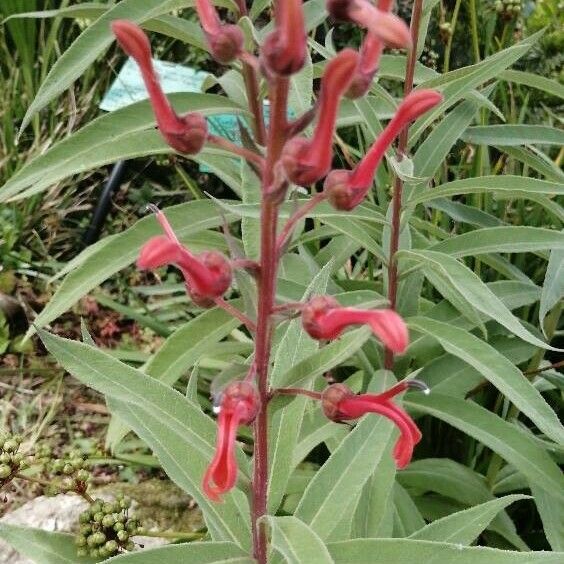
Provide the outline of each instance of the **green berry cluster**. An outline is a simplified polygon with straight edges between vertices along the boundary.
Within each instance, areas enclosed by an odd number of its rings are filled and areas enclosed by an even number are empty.
[[[90,472],[85,468],[86,463],[82,454],[78,451],[71,451],[68,456],[62,459],[53,459],[47,469],[53,474],[57,476],[62,476],[62,479],[57,486],[58,491],[53,493],[65,493],[73,491],[79,494],[86,492],[89,481],[91,477]]]
[[[520,15],[522,8],[522,0],[495,0],[494,5],[495,10],[503,19],[508,20],[514,19]]]
[[[96,558],[108,558],[126,550],[131,550],[135,547],[131,537],[140,532],[139,521],[128,517],[128,510],[131,504],[131,500],[119,494],[114,502],[106,502],[100,499],[95,500],[88,510],[81,513],[79,520],[80,524],[79,532],[75,540],[78,550],[78,556],[90,556]]]
[[[22,454],[18,452],[22,439],[19,435],[0,435],[0,488],[12,480],[14,476],[26,466],[26,463]]]

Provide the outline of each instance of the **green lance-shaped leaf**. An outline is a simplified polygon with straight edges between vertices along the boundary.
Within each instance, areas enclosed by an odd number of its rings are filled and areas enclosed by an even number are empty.
[[[233,543],[225,542],[196,542],[188,544],[172,544],[151,549],[131,552],[111,558],[104,562],[120,564],[166,564],[174,562],[196,564],[252,564],[256,562],[247,555],[242,549]]]
[[[27,164],[0,189],[0,201],[31,195],[46,189],[57,182],[74,174],[87,171],[106,164],[135,157],[175,152],[162,139],[159,133],[154,129],[155,119],[150,103],[144,100],[97,118],[78,131],[60,141]],[[171,102],[178,112],[197,111],[205,115],[228,113],[243,114],[242,108],[225,97],[211,94],[191,93],[176,93],[170,95]],[[206,147],[203,152],[191,157],[206,164],[208,159],[218,155],[225,155],[224,151]],[[230,161],[227,166],[234,166]]]
[[[302,564],[306,563],[325,564],[332,564],[333,560],[321,538],[305,523],[296,517],[290,516],[285,517],[267,517],[266,520],[270,527],[271,531],[271,540],[272,548],[281,554],[287,564]]]
[[[469,143],[491,145],[497,145],[514,146],[535,144],[558,145],[564,145],[564,131],[552,127],[536,125],[491,125],[489,126],[479,126],[469,127],[462,135],[462,139]]]
[[[539,320],[544,332],[544,319],[548,313],[558,302],[564,298],[564,250],[554,249],[551,253],[542,290],[539,311]]]
[[[335,564],[404,564],[430,563],[457,564],[559,564],[564,557],[564,553],[542,552],[517,552],[481,547],[465,547],[461,545],[439,542],[422,541],[407,539],[356,539],[347,541],[332,543],[327,545]]]
[[[469,545],[484,531],[497,514],[513,502],[529,498],[529,496],[521,495],[511,495],[498,499],[492,500],[468,509],[455,513],[434,521],[412,534],[409,538],[420,540],[455,543]]]
[[[530,483],[539,484],[553,492],[554,496],[564,499],[564,478],[558,467],[543,448],[528,434],[494,414],[474,403],[444,395],[431,393],[428,397],[420,394],[412,394],[403,401],[405,405],[419,412],[431,415],[444,421],[480,441],[522,472]]]
[[[560,182],[553,182],[517,176],[504,175],[500,176],[487,176],[454,181],[432,188],[414,193],[406,205],[411,206],[445,197],[454,196],[465,194],[491,192],[501,192],[510,194],[517,198],[526,198],[531,193],[553,195],[564,195],[564,185]]]
[[[538,391],[514,364],[488,344],[467,331],[449,324],[427,318],[414,318],[409,320],[409,327],[420,333],[429,335],[437,339],[446,351],[458,357],[476,369],[537,425],[539,429],[556,442],[564,445],[564,429],[557,416]]]
[[[85,384],[113,399],[118,408],[117,413],[153,450],[170,478],[193,497],[201,508],[214,540],[228,540],[247,547],[249,541],[248,513],[241,513],[235,497],[244,495],[237,489],[227,495],[221,505],[211,502],[202,493],[201,482],[205,469],[214,456],[216,424],[201,411],[200,407],[166,385],[119,361],[107,354],[86,344],[61,338],[40,330],[40,336],[47,349],[65,369]],[[245,466],[246,458],[239,452],[239,463]]]
[[[431,269],[450,285],[451,289],[456,291],[459,298],[464,300],[478,311],[491,318],[522,339],[536,346],[552,350],[558,350],[545,343],[529,331],[511,312],[475,273],[462,263],[448,255],[428,250],[400,251],[397,257],[414,259],[422,263],[425,269]]]
[[[394,431],[392,423],[384,418],[369,414],[359,422],[353,430],[340,444],[310,482],[295,512],[295,516],[306,523],[323,539],[329,538],[340,522],[336,518],[343,510],[343,500],[354,500],[370,477],[375,467],[388,451],[388,440]]]
[[[475,230],[446,239],[429,247],[428,251],[441,252],[459,258],[484,253],[529,252],[554,249],[564,250],[564,232],[542,228],[523,226],[500,226]]]
[[[97,559],[86,557],[80,559],[77,555],[77,549],[73,535],[14,525],[6,523],[0,523],[0,538],[4,540],[22,555],[37,563],[46,564],[80,564],[95,563]]]

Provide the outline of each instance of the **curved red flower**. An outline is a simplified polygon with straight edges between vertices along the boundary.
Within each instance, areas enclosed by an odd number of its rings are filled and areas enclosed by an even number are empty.
[[[338,337],[347,328],[353,325],[368,325],[385,346],[396,353],[403,353],[407,347],[409,337],[407,328],[402,318],[392,309],[366,310],[348,307],[341,307],[335,299],[329,296],[319,296],[311,299],[302,309],[302,323],[305,330],[312,338],[320,340],[332,340]]]
[[[153,237],[142,248],[137,263],[138,269],[155,269],[172,263],[180,269],[184,277],[187,290],[194,302],[203,307],[209,307],[214,304],[214,299],[221,297],[227,290],[231,284],[232,278],[232,271],[230,263],[221,253],[214,251],[207,251],[197,255],[193,254],[179,242],[167,219],[161,211],[152,205],[153,210],[166,235]]]
[[[395,445],[393,454],[398,468],[403,468],[408,465],[412,458],[414,447],[421,439],[422,435],[412,418],[401,408],[391,401],[394,397],[408,389],[417,389],[428,393],[429,391],[426,385],[416,380],[404,380],[383,393],[379,394],[364,394],[356,395],[346,386],[342,384],[334,384],[325,389],[321,398],[323,411],[328,418],[338,422],[348,420],[357,419],[368,413],[375,413],[383,416],[393,421],[400,431],[400,436]]]
[[[216,502],[221,502],[221,496],[233,488],[236,484],[238,468],[235,453],[236,438],[238,426],[251,423],[257,415],[260,405],[259,396],[254,386],[250,382],[240,381],[229,384],[221,395],[217,408],[219,412],[218,419],[218,430],[216,444],[216,453],[205,473],[202,484],[203,490],[207,497]]]
[[[136,61],[139,66],[146,88],[148,92],[159,130],[166,142],[176,151],[187,154],[195,154],[201,151],[206,140],[208,132],[206,119],[199,113],[193,112],[180,116],[175,113],[161,87],[155,72],[152,60],[151,47],[148,38],[139,26],[127,20],[114,20],[111,25],[113,33],[123,50]]]

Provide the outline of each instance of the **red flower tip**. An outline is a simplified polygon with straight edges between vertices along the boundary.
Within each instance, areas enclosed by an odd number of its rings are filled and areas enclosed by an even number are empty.
[[[207,497],[216,502],[221,502],[221,496],[229,491],[235,486],[237,477],[237,463],[235,453],[235,444],[238,427],[244,424],[249,424],[255,419],[260,407],[260,399],[255,387],[250,382],[238,381],[228,385],[218,399],[215,410],[219,413],[215,456],[208,467],[204,476],[202,486]]]
[[[211,307],[214,303],[214,299],[222,296],[232,283],[232,270],[229,261],[220,253],[216,251],[210,251],[204,252],[197,256],[192,254],[187,248],[181,245],[163,213],[154,207],[158,220],[167,236],[158,236],[151,239],[142,247],[137,263],[139,269],[153,269],[169,264],[173,264],[181,270],[184,277],[187,291],[197,305],[204,307]]]
[[[289,180],[295,184],[306,186],[312,184],[325,176],[330,170],[332,158],[332,143],[340,99],[347,90],[354,75],[359,59],[358,53],[351,49],[344,49],[328,63],[323,76],[319,100],[318,119],[315,131],[311,140],[301,137],[295,137],[286,144],[282,156],[281,161]]]
[[[311,299],[302,309],[302,324],[307,333],[313,338],[319,340],[333,340],[340,336],[345,329],[352,325],[369,325],[373,332],[383,343],[386,347],[396,353],[403,353],[407,347],[409,338],[407,327],[401,317],[394,311],[389,309],[381,310],[365,310],[340,306],[336,300],[329,296],[319,296]]]
[[[212,55],[218,62],[226,64],[234,60],[243,51],[244,41],[244,36],[242,31],[238,26],[230,24],[222,25],[216,10],[209,0],[196,0],[196,9]]]
[[[305,28],[302,0],[285,0],[284,2],[280,2],[275,13],[277,28],[267,36],[262,46],[261,53],[263,62],[267,70],[271,73],[283,76],[288,76],[297,72],[304,66],[307,50],[307,36]]]
[[[140,68],[145,85],[147,89],[161,135],[172,148],[182,153],[189,154],[195,154],[201,151],[207,137],[207,123],[204,117],[198,113],[190,113],[180,117],[174,112],[159,83],[152,63],[150,42],[142,29],[134,23],[124,20],[117,20],[111,23],[112,30],[123,50],[136,61]]]
[[[349,211],[353,209],[363,201],[371,187],[375,173],[386,151],[405,126],[441,102],[443,98],[439,92],[432,90],[418,90],[411,93],[401,102],[394,116],[363,158],[357,165],[353,171],[339,170],[332,171],[325,180],[324,189],[330,202],[336,209]]]
[[[330,15],[338,20],[353,22],[362,27],[366,28],[377,37],[386,45],[393,48],[407,48],[411,46],[412,42],[411,34],[408,27],[402,19],[393,14],[389,13],[389,3],[383,2],[385,9],[381,9],[376,7],[367,0],[327,0],[327,9]]]
[[[421,433],[412,419],[406,412],[391,401],[395,396],[410,388],[429,390],[423,383],[413,380],[407,380],[399,383],[382,394],[366,394],[356,395],[346,386],[342,384],[335,384],[328,387],[323,391],[321,398],[322,408],[327,418],[337,422],[359,418],[368,413],[380,414],[394,422],[400,431],[400,436],[394,448],[394,457],[397,467],[401,469],[408,465],[411,460],[415,445],[421,440]]]

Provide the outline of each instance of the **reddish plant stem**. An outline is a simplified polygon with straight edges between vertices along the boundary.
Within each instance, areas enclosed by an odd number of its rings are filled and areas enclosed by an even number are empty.
[[[321,393],[299,388],[281,388],[273,390],[272,395],[281,395],[294,396],[301,395],[309,397],[316,400],[321,400],[322,396]]]
[[[288,80],[284,78],[275,78],[270,86],[271,116],[268,139],[266,163],[263,178],[261,208],[261,248],[257,326],[255,341],[255,358],[257,377],[257,387],[261,402],[261,406],[254,423],[254,463],[252,487],[252,518],[253,554],[259,564],[267,564],[267,545],[265,525],[259,521],[267,512],[268,466],[268,417],[267,412],[269,397],[268,373],[269,369],[272,331],[271,320],[275,299],[278,258],[276,251],[276,239],[279,205],[275,199],[269,197],[269,191],[275,179],[274,168],[279,159],[285,140],[285,136],[288,89]]]
[[[259,145],[264,145],[266,140],[266,134],[262,101],[260,98],[258,77],[255,69],[248,62],[243,62],[243,76],[245,84],[249,106],[253,115],[253,130],[256,141]]]
[[[249,149],[239,146],[227,139],[219,136],[208,134],[208,142],[247,160],[255,164],[261,171],[264,165],[264,158],[260,155]]]
[[[399,248],[399,242],[401,226],[401,217],[403,182],[397,174],[394,181],[392,205],[392,213],[391,232],[389,252],[388,283],[388,298],[391,308],[395,310],[397,305],[398,281],[398,268],[395,256]],[[412,47],[408,55],[406,67],[406,75],[404,85],[404,99],[413,89],[415,66],[417,59],[417,48],[422,12],[423,0],[414,0],[410,28],[412,39]],[[409,131],[409,125],[405,126],[399,137],[398,148],[398,160],[402,159],[407,147]],[[391,350],[385,349],[385,369],[392,370],[394,366],[394,356]]]
[[[245,314],[223,299],[224,298],[219,297],[214,299],[214,301],[217,306],[223,309],[228,313],[240,321],[252,332],[256,332],[256,326],[252,320],[248,318]]]

